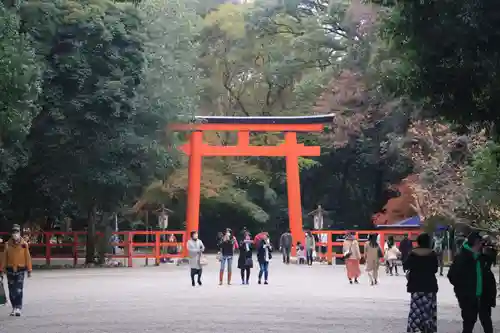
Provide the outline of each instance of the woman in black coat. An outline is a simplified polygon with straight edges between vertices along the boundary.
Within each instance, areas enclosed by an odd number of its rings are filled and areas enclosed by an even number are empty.
[[[238,261],[238,267],[241,273],[241,278],[242,284],[249,284],[249,280],[251,268],[253,268],[253,262],[252,253],[253,247],[251,238],[249,233],[246,233],[243,240],[240,243],[239,247],[240,251]]]
[[[406,272],[407,270],[407,292],[411,294],[410,308],[407,327],[407,332],[414,332],[437,333],[437,299],[438,285],[436,275],[438,268],[438,259],[436,254],[431,248],[431,239],[428,234],[423,233],[417,237],[418,247],[412,250],[407,259],[403,264]]]

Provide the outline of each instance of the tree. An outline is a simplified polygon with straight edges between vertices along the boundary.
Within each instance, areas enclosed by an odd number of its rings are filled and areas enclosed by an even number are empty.
[[[168,157],[163,146],[157,138],[164,124],[158,122],[159,116],[148,108],[137,108],[136,94],[141,82],[144,64],[144,37],[141,33],[142,22],[139,13],[132,5],[102,1],[82,2],[34,0],[25,2],[20,9],[24,24],[23,29],[33,36],[40,56],[47,60],[41,85],[43,98],[40,102],[41,112],[34,121],[31,130],[29,140],[33,150],[27,172],[36,188],[50,198],[64,198],[73,202],[79,214],[86,216],[88,221],[87,262],[94,260],[94,236],[98,215],[105,222],[108,213],[114,212],[123,202],[133,200],[151,180],[160,176],[168,162]]]
[[[399,96],[408,96],[415,101],[423,104],[426,110],[433,115],[446,117],[449,121],[463,125],[478,124],[495,125],[490,133],[498,134],[499,115],[496,110],[500,101],[499,66],[497,56],[500,49],[499,43],[498,22],[499,12],[494,1],[484,1],[478,2],[469,0],[449,1],[436,1],[428,0],[418,1],[405,0],[395,2],[381,30],[381,35],[392,56],[386,63],[386,70],[384,75],[386,87]]]
[[[4,206],[8,206],[10,199],[7,193],[10,191],[12,178],[16,171],[27,163],[29,152],[25,144],[25,140],[32,122],[38,111],[36,101],[39,91],[39,69],[30,40],[26,35],[19,33],[20,22],[16,13],[7,9],[0,2],[0,196]]]
[[[473,156],[472,163],[466,168],[467,183],[470,188],[470,197],[469,204],[470,208],[465,212],[472,218],[477,226],[498,231],[500,227],[500,202],[499,197],[500,191],[499,166],[500,148],[498,144],[494,142],[488,142],[485,146],[478,150]]]

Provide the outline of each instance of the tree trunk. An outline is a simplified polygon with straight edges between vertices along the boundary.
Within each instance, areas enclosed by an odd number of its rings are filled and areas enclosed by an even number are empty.
[[[94,263],[95,252],[96,246],[96,210],[94,205],[88,211],[87,233],[86,250],[86,256],[85,263],[87,264]]]
[[[106,256],[107,253],[111,253],[111,250],[109,241],[112,234],[112,230],[110,224],[110,220],[111,214],[108,212],[103,212],[101,218],[98,228],[103,236],[99,238],[97,250],[97,263],[102,266],[105,262]]]

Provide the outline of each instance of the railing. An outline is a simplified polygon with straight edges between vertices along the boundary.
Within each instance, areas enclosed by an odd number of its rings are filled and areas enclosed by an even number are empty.
[[[111,233],[118,238],[119,242],[111,242],[106,239],[108,247],[118,247],[123,248],[123,254],[106,253],[106,257],[110,259],[126,259],[128,267],[133,267],[134,259],[144,258],[147,265],[148,259],[154,259],[156,265],[164,258],[183,258],[187,256],[187,249],[185,245],[187,238],[185,231],[125,231]],[[34,259],[45,259],[46,265],[50,265],[52,259],[72,259],[75,267],[78,263],[78,259],[86,257],[86,231],[66,232],[50,231],[50,232],[29,233],[30,250]],[[343,254],[342,248],[343,244],[343,238],[348,231],[338,230],[317,230],[312,233],[318,235],[319,242],[315,242],[317,247],[326,247],[327,251],[324,255],[320,250],[318,255],[330,262],[335,258],[342,258]],[[382,251],[387,237],[392,235],[396,238],[408,233],[410,239],[414,239],[422,231],[399,231],[378,230],[374,231],[353,231],[360,244],[360,251],[364,251],[364,244],[367,240],[369,235],[375,233],[379,235]],[[176,253],[165,253],[164,248],[177,248]],[[99,247],[99,238],[104,236],[100,233],[96,233],[96,246]],[[170,242],[166,239],[173,234],[176,238],[176,242]],[[321,234],[327,234],[327,242],[322,242]],[[8,233],[0,233],[0,235],[4,240],[8,238]],[[3,244],[0,243],[0,252],[3,252]],[[396,241],[398,247],[400,242]]]
[[[187,240],[185,231],[126,231],[112,233],[120,242],[111,242],[106,239],[108,247],[119,247],[124,249],[123,254],[109,253],[105,254],[108,259],[127,259],[127,267],[133,267],[133,260],[139,258],[150,259],[154,259],[156,264],[160,263],[161,259],[166,258],[178,258],[185,257],[187,249],[184,245]],[[31,254],[34,259],[45,259],[46,265],[50,265],[52,259],[73,259],[73,266],[77,265],[78,259],[86,256],[86,242],[87,232],[83,231],[69,232],[61,232],[52,231],[48,232],[31,233],[27,236],[30,246]],[[178,253],[165,253],[164,248],[175,247]],[[96,233],[96,247],[99,247],[99,238],[103,237],[103,233]],[[176,237],[176,242],[170,242],[166,241],[171,234]],[[0,235],[4,240],[8,238],[8,233],[0,233]],[[4,245],[0,243],[0,252],[3,252]],[[139,247],[141,251],[136,251]]]
[[[376,234],[380,235],[380,245],[383,252],[385,247],[386,237],[393,236],[396,238],[401,237],[406,234],[408,235],[409,239],[413,240],[414,246],[416,245],[415,239],[422,231],[383,231],[385,230],[363,231],[325,230],[316,230],[311,232],[318,236],[319,241],[315,243],[318,248],[326,247],[326,253],[321,253],[320,250],[317,254],[320,258],[325,259],[329,262],[332,262],[333,258],[343,258],[343,253],[342,248],[345,235],[349,232],[353,232],[360,245],[361,255],[364,251],[364,245],[367,241],[370,234]],[[322,242],[322,235],[327,234],[327,242]],[[396,245],[399,246],[400,241],[396,241]]]

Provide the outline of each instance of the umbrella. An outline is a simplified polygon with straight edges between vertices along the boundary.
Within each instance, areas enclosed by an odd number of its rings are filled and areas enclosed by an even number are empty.
[[[269,234],[266,232],[262,232],[258,234],[254,237],[254,245],[258,245],[261,240],[266,236]]]

